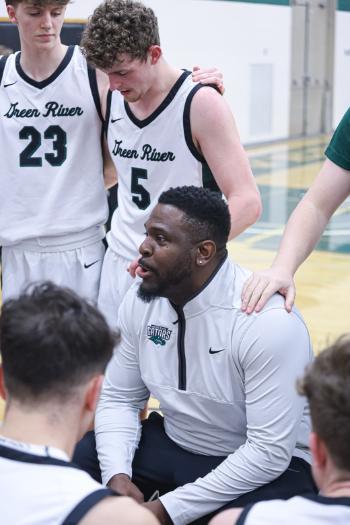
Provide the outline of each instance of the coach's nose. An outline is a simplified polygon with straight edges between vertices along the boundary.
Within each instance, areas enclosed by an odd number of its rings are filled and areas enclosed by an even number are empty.
[[[139,248],[139,253],[144,257],[148,257],[152,255],[153,251],[151,238],[147,235],[144,240],[141,244]]]

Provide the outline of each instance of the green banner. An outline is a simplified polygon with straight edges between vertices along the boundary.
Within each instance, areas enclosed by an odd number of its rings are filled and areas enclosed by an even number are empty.
[[[350,11],[350,0],[338,0],[338,10],[343,11]]]
[[[240,2],[244,3],[263,4],[267,4],[278,5],[289,6],[290,4],[289,0],[225,0],[223,1]]]

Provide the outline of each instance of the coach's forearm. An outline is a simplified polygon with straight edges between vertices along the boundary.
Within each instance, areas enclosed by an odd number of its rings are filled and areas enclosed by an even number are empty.
[[[131,478],[132,474],[132,460],[141,435],[141,428],[139,414],[139,410],[128,407],[111,406],[107,407],[101,404],[96,413],[95,425],[96,445],[103,483],[106,485],[115,474],[123,473],[127,475]]]

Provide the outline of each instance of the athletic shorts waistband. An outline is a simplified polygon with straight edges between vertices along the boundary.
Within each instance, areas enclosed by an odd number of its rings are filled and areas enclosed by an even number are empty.
[[[7,246],[3,246],[4,249],[39,252],[53,252],[68,251],[66,250],[81,248],[102,240],[105,236],[105,229],[103,225],[98,226],[94,226],[80,232],[76,232],[63,235],[44,237],[40,237],[24,240],[15,244]]]

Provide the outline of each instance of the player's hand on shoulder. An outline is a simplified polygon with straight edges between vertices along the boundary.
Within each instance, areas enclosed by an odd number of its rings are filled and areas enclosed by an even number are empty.
[[[194,66],[192,73],[192,78],[194,82],[199,82],[203,84],[215,84],[219,90],[221,94],[224,94],[225,88],[223,82],[223,76],[222,72],[215,67],[209,68],[202,68],[199,66]]]
[[[296,293],[295,286],[292,275],[282,268],[278,267],[273,267],[259,272],[255,272],[248,278],[243,287],[241,297],[242,302],[241,309],[249,314],[254,311],[258,312],[264,307],[268,300],[274,293],[278,292],[285,297],[285,309],[290,312],[294,303]]]
[[[144,497],[142,493],[134,483],[130,479],[126,474],[116,474],[110,479],[108,483],[108,487],[120,494],[124,496],[128,496],[132,498],[139,503],[144,503]]]

